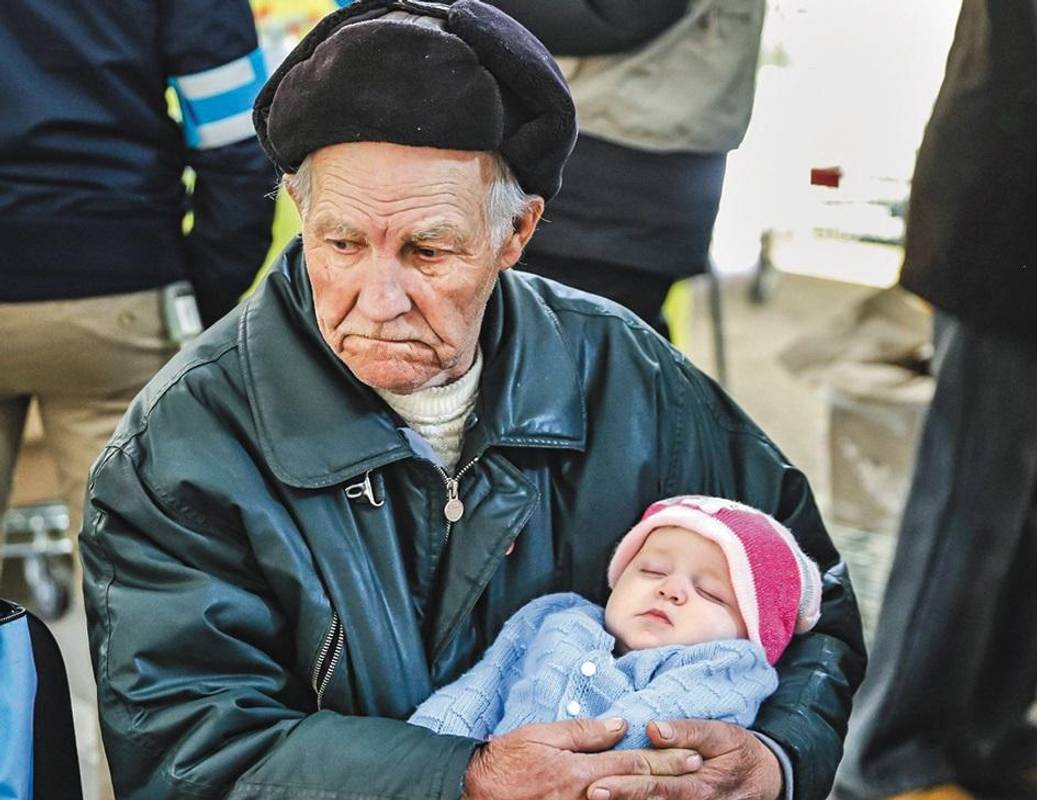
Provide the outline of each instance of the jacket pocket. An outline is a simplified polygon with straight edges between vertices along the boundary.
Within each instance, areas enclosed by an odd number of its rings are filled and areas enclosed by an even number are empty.
[[[343,653],[344,647],[344,636],[342,623],[336,612],[332,612],[331,622],[313,664],[311,671],[311,685],[316,697],[316,703],[319,711],[322,707],[325,694]]]

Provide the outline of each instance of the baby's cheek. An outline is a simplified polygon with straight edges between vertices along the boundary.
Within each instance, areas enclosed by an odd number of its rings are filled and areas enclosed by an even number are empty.
[[[606,606],[606,611],[604,621],[605,630],[616,640],[615,651],[618,655],[629,651],[630,649],[628,626],[624,626],[621,618],[614,611],[610,614],[609,606]]]
[[[745,626],[741,619],[740,615],[736,612],[728,615],[727,623],[730,629],[730,634],[729,638],[738,639],[747,639],[748,637]]]

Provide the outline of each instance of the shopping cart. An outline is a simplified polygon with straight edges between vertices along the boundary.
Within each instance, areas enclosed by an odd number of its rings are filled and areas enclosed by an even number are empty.
[[[17,561],[21,561],[23,578],[31,599],[31,605],[40,616],[50,620],[59,617],[68,609],[72,576],[70,561],[74,546],[68,536],[69,516],[66,506],[62,502],[51,501],[9,509],[0,521],[6,535],[1,554],[5,572],[14,568]]]

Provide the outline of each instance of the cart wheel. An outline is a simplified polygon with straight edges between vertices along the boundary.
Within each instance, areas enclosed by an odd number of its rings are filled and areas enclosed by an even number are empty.
[[[758,270],[753,277],[749,292],[749,298],[752,303],[757,305],[761,305],[769,301],[775,292],[780,279],[778,275],[772,268]]]
[[[23,561],[23,569],[26,583],[31,595],[34,605],[40,616],[46,620],[55,620],[66,612],[70,604],[70,592],[67,577],[63,577],[61,569],[55,569],[50,558],[42,555],[30,555]]]
[[[760,253],[756,264],[752,281],[749,290],[749,298],[752,303],[758,305],[767,302],[776,290],[779,279],[779,274],[773,263],[771,255],[774,241],[774,231],[765,228],[760,237]]]

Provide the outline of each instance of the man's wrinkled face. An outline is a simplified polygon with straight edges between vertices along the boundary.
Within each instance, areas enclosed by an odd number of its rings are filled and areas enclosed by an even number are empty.
[[[617,639],[617,650],[623,652],[667,645],[690,645],[728,639],[745,639],[748,635],[737,601],[725,556],[719,545],[697,533],[678,527],[668,526],[655,529],[650,533],[641,549],[620,576],[606,605],[604,626]]]
[[[473,362],[486,303],[500,271],[515,264],[527,237],[512,236],[495,252],[485,214],[486,193],[492,176],[492,160],[488,154],[365,142],[336,145],[319,150],[312,157],[310,198],[303,221],[303,245],[320,332],[329,346],[362,383],[401,394],[448,383],[464,374]]]

